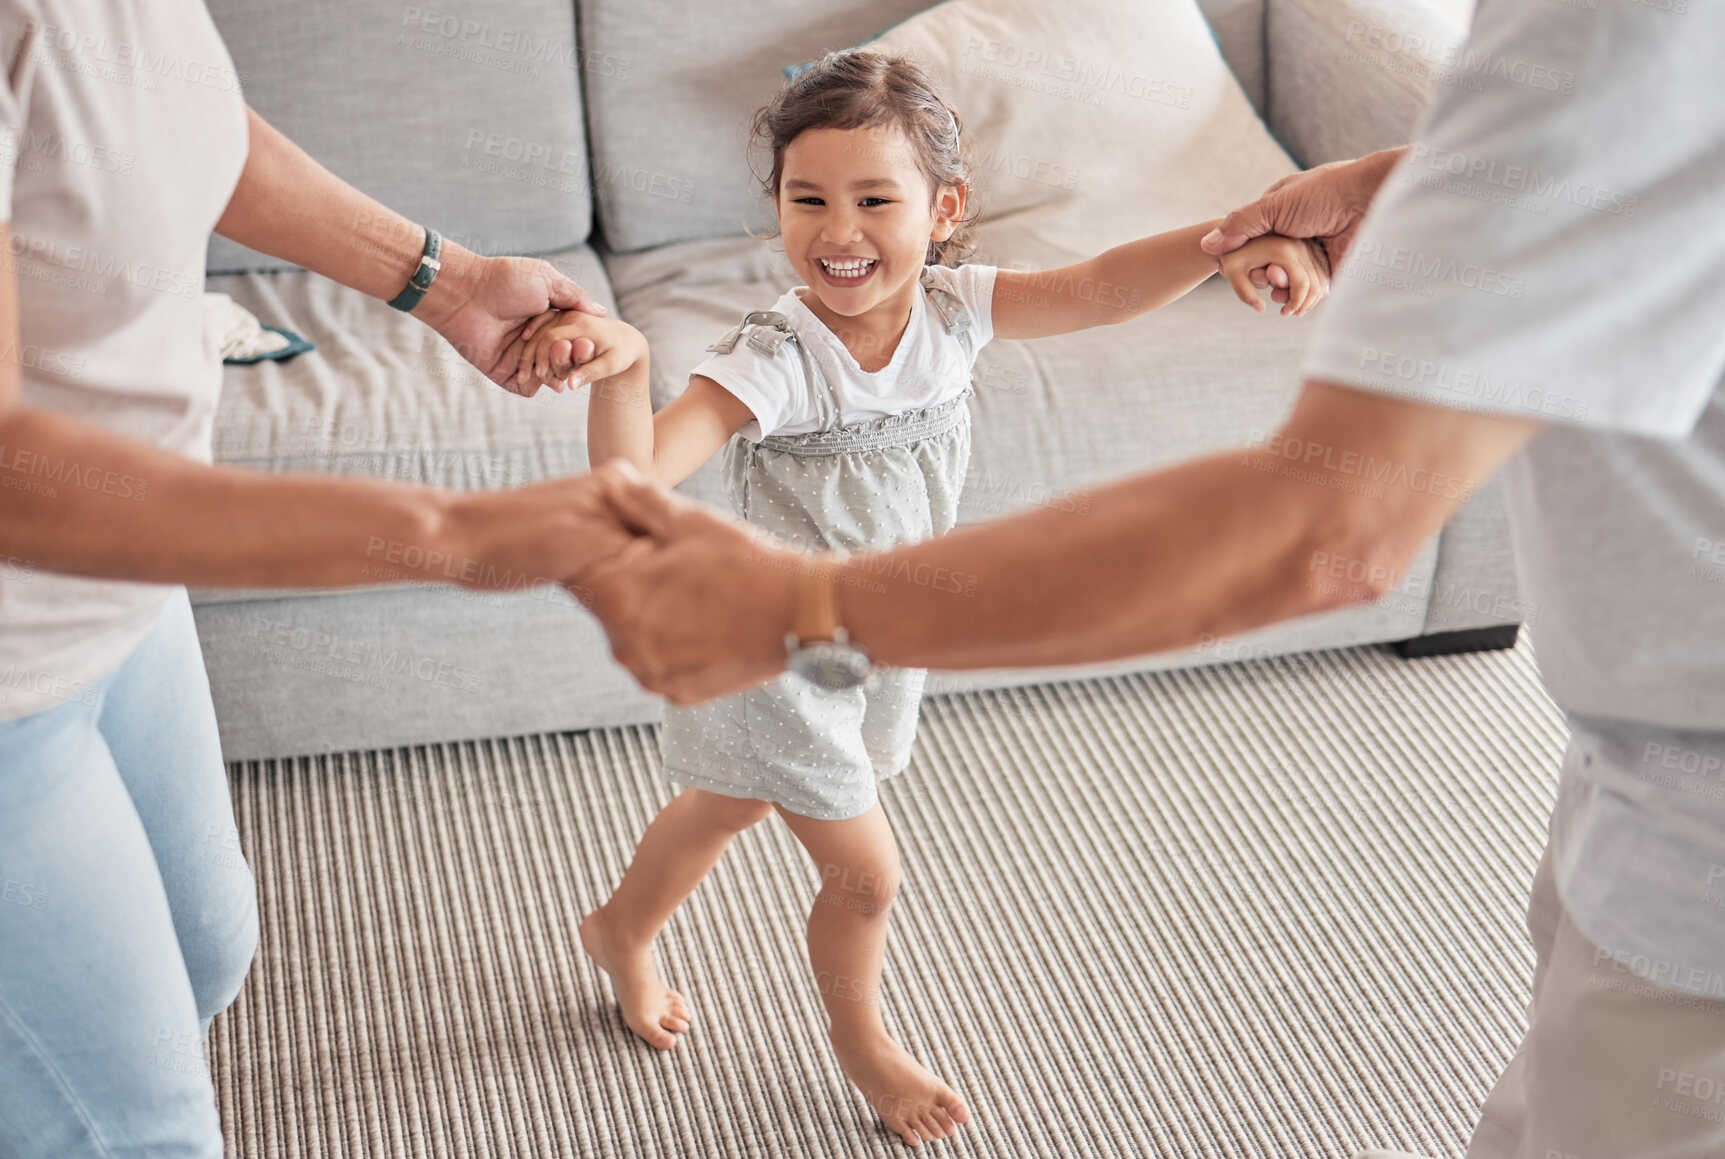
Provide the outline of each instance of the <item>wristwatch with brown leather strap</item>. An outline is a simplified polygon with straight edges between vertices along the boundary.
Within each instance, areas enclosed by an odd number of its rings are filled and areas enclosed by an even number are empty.
[[[830,555],[813,559],[797,569],[793,598],[793,629],[785,635],[788,667],[818,687],[834,690],[860,687],[866,682],[871,670],[871,662],[863,650],[850,642],[847,630],[837,622],[836,566]]]

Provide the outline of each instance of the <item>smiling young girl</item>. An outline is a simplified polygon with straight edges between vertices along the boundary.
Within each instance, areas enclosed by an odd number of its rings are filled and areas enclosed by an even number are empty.
[[[784,253],[804,283],[715,343],[681,396],[655,415],[650,410],[645,339],[624,322],[571,313],[545,321],[524,356],[543,374],[567,361],[575,338],[592,338],[597,354],[575,377],[591,384],[588,449],[594,465],[620,455],[661,485],[682,481],[722,447],[728,496],[739,517],[810,551],[880,551],[951,530],[969,460],[971,373],[976,354],[991,338],[1035,338],[1126,320],[1183,296],[1219,268],[1198,246],[1214,221],[1136,241],[1067,268],[1034,273],[951,263],[963,249],[971,196],[958,122],[917,65],[867,50],[830,54],[798,76],[756,119],[756,134],[773,158],[765,188],[775,203]],[[959,1096],[889,1037],[878,1003],[888,915],[900,878],[896,845],[875,786],[908,765],[926,670],[884,669],[859,688],[828,689],[788,672],[758,689],[692,707],[667,706],[662,737],[664,770],[683,789],[650,824],[616,893],[581,923],[582,945],[611,978],[628,1025],[651,1045],[669,1049],[691,1024],[687,1003],[657,976],[650,949],[664,923],[709,872],[735,835],[777,811],[810,854],[822,883],[808,921],[807,944],[838,1061],[887,1126],[911,1144],[952,1135],[970,1114]],[[1279,265],[1288,275],[1290,312],[1303,313],[1328,291],[1323,253],[1306,242],[1261,238],[1223,260],[1243,270]]]

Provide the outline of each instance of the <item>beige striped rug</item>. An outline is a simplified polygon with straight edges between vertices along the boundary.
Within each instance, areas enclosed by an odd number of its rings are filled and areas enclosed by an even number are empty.
[[[902,845],[906,884],[894,911],[885,1000],[887,1019],[908,1048],[967,1096],[974,1118],[956,1139],[923,1150],[953,1156],[1342,1157],[1365,1145],[1460,1156],[1477,1106],[1518,1038],[1531,955],[1520,923],[1566,734],[1524,644],[1514,651],[1409,662],[1366,648],[1176,672],[929,698],[912,768],[882,794]],[[656,729],[628,728],[234,766],[241,840],[258,877],[263,944],[243,994],[212,1030],[211,1062],[231,1154],[248,1159],[528,1156],[862,1156],[905,1154],[849,1089],[828,1048],[801,941],[815,879],[799,847],[776,818],[745,835],[669,927],[660,947],[664,974],[695,1003],[696,1028],[666,1056],[630,1036],[576,939],[576,923],[618,880],[637,836],[669,792],[658,776]]]

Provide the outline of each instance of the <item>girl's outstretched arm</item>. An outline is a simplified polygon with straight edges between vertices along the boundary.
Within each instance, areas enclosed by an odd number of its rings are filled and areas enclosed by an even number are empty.
[[[1218,261],[1200,248],[1200,240],[1219,223],[1208,221],[1133,241],[1076,264],[1046,271],[998,270],[992,312],[996,338],[1036,338],[1121,322],[1175,301],[1217,272]]]
[[[1219,223],[1208,221],[1129,242],[1078,264],[1044,271],[998,270],[992,313],[995,337],[1012,339],[1044,337],[1123,321],[1175,301],[1218,271],[1217,259],[1201,250],[1199,241]]]
[[[651,405],[649,345],[637,329],[619,320],[567,312],[552,318],[542,317],[530,325],[523,363],[541,368],[540,373],[564,374],[569,364],[571,343],[579,337],[593,341],[594,357],[567,373],[569,385],[590,387],[587,442],[592,467],[619,457],[628,460],[641,474],[665,486],[675,486],[706,462],[729,438],[756,416],[742,401],[713,380],[696,374],[685,392],[655,416]]]
[[[650,386],[650,360],[647,342],[637,329],[619,320],[568,312],[531,321],[522,363],[536,368],[550,366],[554,374],[562,374],[570,346],[581,337],[592,341],[593,357],[568,374],[567,386],[589,386],[587,444],[591,466],[616,458],[625,458],[645,475],[651,471],[654,446]]]
[[[692,375],[687,389],[652,419],[652,465],[641,472],[664,486],[672,486],[686,478],[707,461],[739,430],[755,418],[750,408],[719,383],[702,375]],[[592,462],[596,465],[603,460],[593,457]]]

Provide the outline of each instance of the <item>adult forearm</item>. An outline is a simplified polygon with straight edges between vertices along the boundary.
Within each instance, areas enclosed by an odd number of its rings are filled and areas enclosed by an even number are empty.
[[[1404,145],[1378,151],[1348,162],[1337,163],[1338,198],[1351,216],[1351,224],[1356,228],[1367,212],[1389,174],[1408,152],[1411,146]],[[1351,244],[1353,229],[1346,234],[1347,242]],[[1348,244],[1344,244],[1340,248],[1343,252],[1332,257],[1343,256]]]
[[[1334,554],[1394,557],[1396,545],[1367,543],[1315,489],[1278,485],[1261,454],[1237,450],[1069,497],[1072,501],[964,530],[892,552],[856,557],[838,570],[841,620],[879,663],[955,669],[1092,662],[1174,649],[1372,596],[1368,587],[1313,582],[1312,560]],[[1379,576],[1398,566],[1385,561]]]
[[[275,476],[209,466],[54,413],[19,407],[0,416],[0,553],[28,560],[41,569],[97,577],[216,586],[343,586],[409,577],[401,559],[407,544],[419,547],[412,563],[429,578],[445,578],[425,568],[427,552],[459,557],[461,549],[447,540],[449,502],[441,492],[351,479]]]
[[[887,553],[857,557],[836,568],[842,624],[881,662],[894,665],[961,668],[1084,663],[1178,649],[1294,617],[1380,598],[1395,583],[1429,537],[1541,428],[1536,420],[1463,412],[1321,382],[1307,382],[1285,426],[1262,446],[1225,452],[1067,497],[1062,503]],[[1384,485],[1361,487],[1367,477]]]
[[[215,231],[223,236],[317,272],[361,292],[386,300],[398,295],[419,265],[425,237],[422,227],[341,180],[254,112],[249,109],[250,147],[245,168]],[[445,267],[432,288],[441,297],[467,276],[470,253],[447,243],[442,258]]]
[[[1388,174],[1410,150],[1410,144],[1377,151],[1359,158],[1354,163],[1357,167],[1356,174],[1362,190],[1369,200],[1377,191]]]

